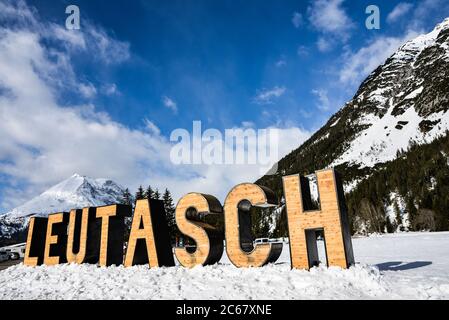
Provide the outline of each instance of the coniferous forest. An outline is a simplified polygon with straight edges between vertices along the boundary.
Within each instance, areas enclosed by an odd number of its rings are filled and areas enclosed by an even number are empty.
[[[402,231],[449,231],[449,133],[428,144],[424,145],[410,144],[408,149],[399,151],[395,160],[378,165],[373,168],[360,170],[356,167],[351,167],[344,164],[335,168],[341,175],[344,181],[359,181],[356,187],[350,190],[345,194],[352,234],[358,234],[380,233]],[[271,187],[282,199],[281,175],[263,177],[258,183]],[[289,170],[278,169],[287,174],[299,173],[305,175],[310,174],[321,168],[311,163],[307,166],[302,162],[293,162],[293,164],[302,163],[301,167],[292,166]],[[273,236],[286,236],[288,232],[285,208],[283,208],[278,218]]]

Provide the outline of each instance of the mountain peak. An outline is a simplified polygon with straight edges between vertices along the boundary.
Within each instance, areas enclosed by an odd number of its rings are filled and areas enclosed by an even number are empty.
[[[436,29],[442,29],[449,28],[449,17],[445,18],[442,22],[437,25]]]
[[[45,215],[58,212],[67,212],[73,209],[80,209],[86,207],[95,207],[119,203],[124,189],[112,180],[102,179],[96,179],[75,174],[69,178],[51,187],[40,195],[11,211],[7,215],[14,218],[26,217],[32,215]]]

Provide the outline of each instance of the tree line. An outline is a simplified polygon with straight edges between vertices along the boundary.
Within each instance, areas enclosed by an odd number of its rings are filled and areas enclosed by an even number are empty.
[[[139,186],[133,197],[128,187],[125,189],[122,194],[120,203],[126,205],[134,206],[136,200],[140,200],[147,199],[162,200],[165,209],[167,224],[168,224],[171,242],[173,245],[177,245],[182,237],[182,235],[179,230],[176,224],[175,215],[176,206],[175,205],[170,191],[166,188],[162,196],[158,189],[153,189],[150,184],[145,190],[143,186]],[[129,236],[129,231],[132,219],[127,219],[127,234],[125,234],[125,239],[127,240]]]

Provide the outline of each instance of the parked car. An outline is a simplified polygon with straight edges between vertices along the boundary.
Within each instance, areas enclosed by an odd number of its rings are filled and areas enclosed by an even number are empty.
[[[254,241],[254,244],[260,244],[277,243],[283,243],[283,239],[275,239],[263,238],[259,238]]]
[[[10,254],[5,251],[0,251],[0,262],[8,261],[10,256],[8,255]]]
[[[259,238],[255,240],[254,243],[257,244],[261,244],[270,243],[270,239],[266,238]]]
[[[11,260],[18,260],[22,258],[24,258],[25,254],[26,243],[21,243],[19,244],[13,245],[2,248],[0,250],[6,252]]]

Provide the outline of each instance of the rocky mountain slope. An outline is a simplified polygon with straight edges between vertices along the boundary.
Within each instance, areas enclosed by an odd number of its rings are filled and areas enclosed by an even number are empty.
[[[427,204],[428,209],[420,207],[420,195],[415,195],[415,200],[407,200],[412,196],[405,194],[399,195],[396,184],[382,186],[387,190],[387,196],[378,197],[371,194],[373,190],[368,187],[373,178],[374,173],[383,171],[400,157],[407,158],[408,152],[420,153],[420,147],[430,143],[445,135],[449,127],[449,49],[449,17],[436,27],[432,32],[420,36],[406,43],[383,64],[373,71],[361,85],[354,97],[305,143],[278,163],[278,171],[276,175],[262,177],[257,183],[273,188],[281,197],[282,193],[281,176],[289,174],[309,174],[318,169],[335,166],[343,175],[353,226],[353,232],[384,232],[391,224],[393,229],[408,229],[413,227],[408,215],[411,211],[425,209],[435,212],[434,204]],[[415,162],[399,169],[405,171],[397,174],[407,175],[421,164]],[[428,172],[423,172],[425,181],[435,181],[435,176]],[[448,161],[438,167],[433,166],[432,170],[445,170]],[[441,155],[437,147],[425,152],[433,152],[436,158]],[[443,187],[436,185],[430,186],[424,185],[428,190]],[[420,181],[408,181],[410,189]],[[444,223],[434,228],[440,229],[449,223]],[[441,220],[446,221],[449,206],[445,211],[446,217]],[[389,215],[393,211],[398,211],[398,215]],[[373,223],[377,219],[382,223]]]
[[[92,206],[96,207],[121,202],[121,198],[124,191],[122,187],[110,180],[104,179],[94,179],[76,174],[71,177],[52,187],[40,195],[4,215],[0,216],[0,238],[11,238],[17,233],[22,231],[26,226],[30,216],[36,215],[41,216],[45,216],[51,213],[66,212],[75,209]]]

